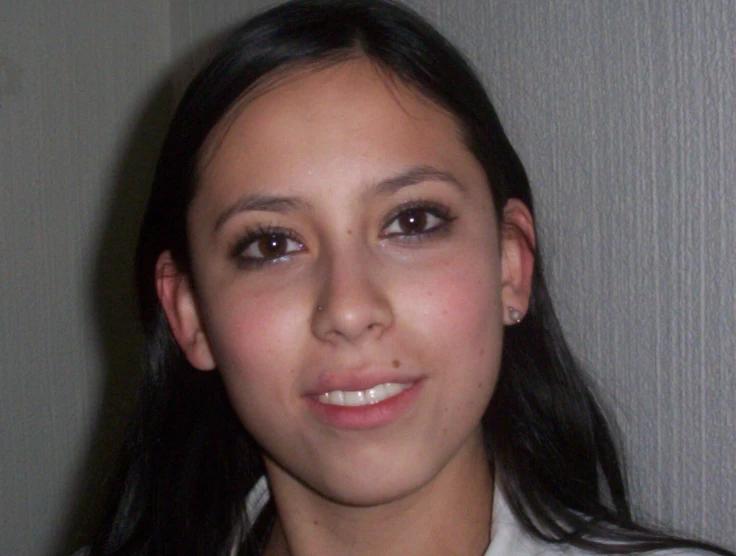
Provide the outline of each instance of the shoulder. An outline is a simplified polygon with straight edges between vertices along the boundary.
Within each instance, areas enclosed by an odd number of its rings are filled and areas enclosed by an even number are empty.
[[[713,556],[713,553],[708,551],[698,550],[690,548],[680,548],[676,549],[664,549],[637,553],[643,556],[709,556],[707,555]],[[573,554],[583,556],[589,556],[593,553],[586,551],[580,550],[576,552],[568,552],[564,554]]]
[[[538,540],[523,532],[519,531],[518,536],[492,540],[485,556],[502,556],[508,554],[514,554],[518,556],[599,556],[599,554],[568,545],[553,544]],[[701,550],[682,548],[684,549],[672,549],[660,550],[636,553],[645,556],[712,556],[713,553]]]
[[[491,542],[484,556],[505,556],[511,554],[518,556],[594,556],[596,553],[568,545],[562,544],[549,543],[532,536],[523,529],[508,506],[500,489],[496,488],[494,495],[493,520],[491,534]],[[644,556],[708,556],[714,554],[708,551],[683,548],[684,549],[673,549],[659,550],[641,553]]]

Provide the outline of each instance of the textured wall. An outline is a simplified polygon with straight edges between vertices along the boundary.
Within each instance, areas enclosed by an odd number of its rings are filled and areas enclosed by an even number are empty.
[[[504,122],[530,174],[538,200],[538,220],[558,308],[571,341],[617,411],[626,442],[637,507],[658,520],[736,548],[736,217],[736,2],[649,1],[414,0],[409,3],[438,24],[468,54],[484,76]],[[91,0],[3,0],[0,6],[0,390],[0,554],[64,554],[85,526],[84,515],[94,512],[92,493],[114,450],[134,377],[136,338],[132,323],[127,267],[143,200],[138,184],[150,180],[150,168],[171,101],[168,70],[187,61],[192,48],[252,10],[273,3],[253,0],[129,0],[125,5]]]
[[[578,313],[602,330],[598,338],[579,330],[577,334],[590,357],[603,372],[615,372],[611,386],[618,400],[630,407],[630,450],[642,484],[657,494],[649,505],[654,513],[736,545],[736,368],[736,135],[736,4],[680,3],[630,14],[628,21],[615,11],[606,18],[622,29],[629,21],[632,31],[625,38],[601,32],[601,44],[619,54],[610,57],[614,71],[602,72],[592,92],[602,99],[578,115],[582,123],[589,118],[589,127],[580,130],[584,138],[599,132],[598,147],[584,153],[596,184],[595,195],[616,208],[612,211],[598,210],[581,224],[599,226],[601,235],[619,238],[589,250],[591,263],[599,268],[602,289],[594,301],[609,301],[614,328],[605,333],[606,314],[597,314],[577,301]],[[596,165],[597,154],[610,163]],[[560,290],[566,277],[560,268]],[[568,273],[570,283],[580,284]]]
[[[101,485],[99,479],[109,463],[120,431],[119,418],[137,363],[129,286],[131,247],[141,209],[140,187],[132,187],[143,175],[148,183],[150,133],[156,132],[155,119],[141,110],[158,106],[150,96],[156,81],[164,78],[169,58],[168,2],[129,0],[122,11],[118,3],[89,0],[1,0],[0,5],[0,337],[0,555],[68,554],[91,506],[89,494]],[[146,132],[137,129],[140,119],[146,119]]]
[[[509,130],[529,170],[537,195],[544,244],[562,321],[575,347],[614,403],[625,436],[637,506],[658,520],[736,546],[736,267],[736,4],[723,2],[496,2],[474,16],[487,40],[466,45],[484,71]]]

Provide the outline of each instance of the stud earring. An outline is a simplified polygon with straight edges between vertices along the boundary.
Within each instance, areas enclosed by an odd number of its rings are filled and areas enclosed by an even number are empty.
[[[521,312],[517,309],[513,307],[509,307],[508,310],[508,314],[511,321],[515,324],[519,324],[522,320],[522,316]]]

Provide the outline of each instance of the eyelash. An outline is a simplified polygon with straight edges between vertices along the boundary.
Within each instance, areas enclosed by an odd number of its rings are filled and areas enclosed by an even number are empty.
[[[437,203],[424,201],[416,201],[403,204],[396,209],[383,223],[381,236],[384,238],[396,238],[401,241],[408,242],[422,241],[436,234],[447,231],[450,225],[456,218],[446,206]],[[414,233],[386,233],[385,230],[397,222],[401,216],[413,211],[431,216],[440,221],[434,224],[427,229]]]
[[[295,254],[305,250],[304,244],[297,234],[290,230],[275,226],[258,226],[246,230],[243,236],[237,240],[230,250],[231,257],[236,260],[239,267],[247,269],[257,269],[269,264],[278,263]],[[456,218],[447,207],[433,202],[419,201],[402,204],[385,219],[381,229],[380,238],[385,239],[395,239],[406,243],[423,241],[431,236],[447,231],[450,225]],[[385,232],[392,226],[398,223],[398,219],[412,211],[416,211],[418,215],[431,216],[439,221],[428,228],[414,233],[400,232]],[[281,255],[271,258],[266,256],[260,257],[245,256],[246,251],[268,236],[287,241],[287,250]],[[288,249],[288,242],[299,244],[297,249]]]
[[[304,250],[304,244],[297,234],[287,229],[273,226],[258,226],[246,230],[243,236],[238,240],[234,244],[230,251],[231,257],[236,260],[239,267],[249,269],[255,269],[282,261],[287,257]],[[298,244],[298,249],[292,249],[288,250],[278,257],[270,258],[265,256],[259,257],[246,256],[245,252],[261,240],[270,236],[274,236],[282,240]]]

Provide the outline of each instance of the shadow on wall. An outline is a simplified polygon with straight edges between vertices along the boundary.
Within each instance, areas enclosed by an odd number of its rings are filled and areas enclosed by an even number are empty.
[[[92,271],[91,302],[95,318],[94,323],[103,357],[102,381],[99,411],[91,433],[88,453],[82,456],[74,482],[72,498],[74,503],[64,521],[59,544],[53,551],[54,555],[67,556],[82,545],[88,544],[102,514],[108,482],[113,471],[133,408],[140,374],[141,333],[136,311],[133,260],[139,225],[144,211],[158,156],[174,104],[174,94],[171,79],[167,78],[156,87],[143,106],[133,124],[113,176],[113,188]]]
[[[181,55],[171,66],[171,70],[158,81],[134,118],[112,178],[113,189],[98,246],[91,278],[91,302],[95,319],[94,324],[103,356],[102,383],[99,411],[91,432],[88,452],[80,457],[71,497],[74,503],[65,517],[58,535],[59,543],[47,556],[68,556],[82,546],[89,545],[102,516],[112,477],[133,410],[141,374],[142,331],[138,320],[134,281],[134,255],[140,224],[148,198],[158,156],[174,110],[184,90],[199,69],[218,49],[231,30],[227,29],[205,39]]]

